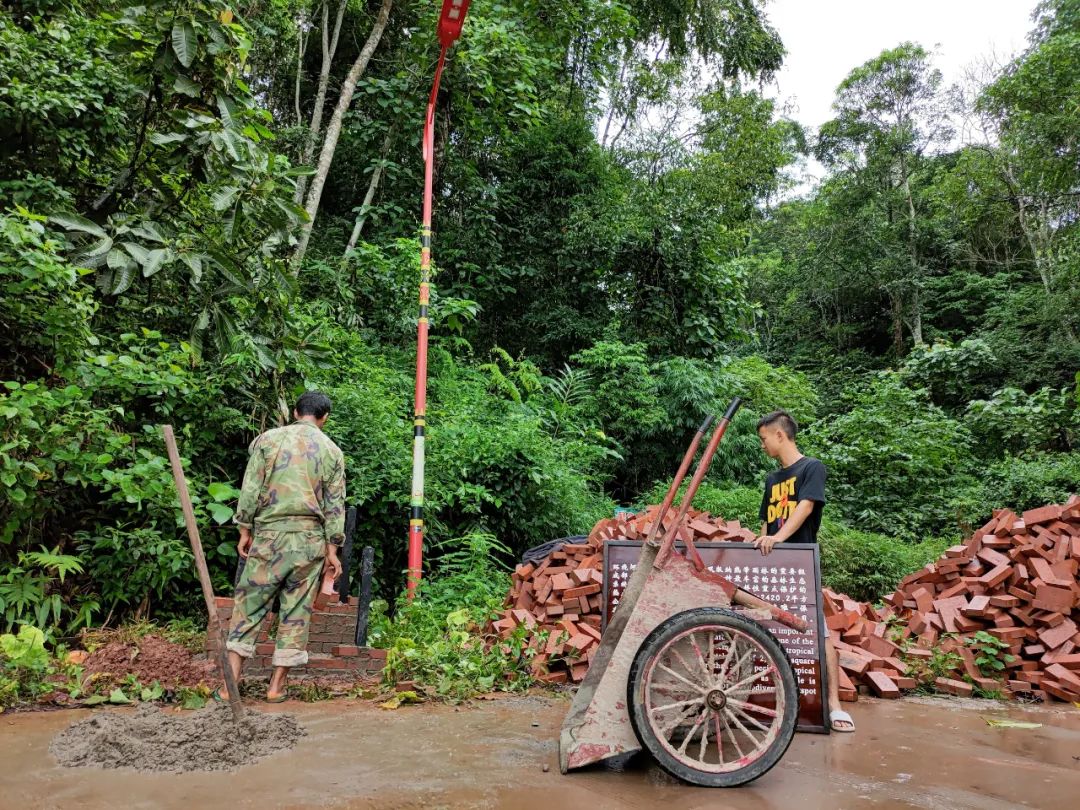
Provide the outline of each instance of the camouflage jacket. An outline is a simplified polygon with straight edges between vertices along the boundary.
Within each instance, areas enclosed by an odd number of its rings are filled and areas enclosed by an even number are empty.
[[[317,426],[305,421],[298,421],[289,425],[267,431],[256,438],[249,448],[250,455],[234,521],[242,526],[275,531],[302,531],[321,526],[329,543],[340,545],[344,542],[345,490],[344,458],[341,450]]]

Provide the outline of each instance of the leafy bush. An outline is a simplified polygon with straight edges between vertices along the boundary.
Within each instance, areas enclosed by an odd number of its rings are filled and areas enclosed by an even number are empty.
[[[994,508],[1031,509],[1051,503],[1061,503],[1071,495],[1080,492],[1080,452],[1066,453],[1035,453],[1014,457],[1009,457],[985,467],[977,479],[958,491],[954,500],[954,507],[965,528],[975,528],[986,521]]]
[[[893,591],[902,578],[934,560],[952,543],[946,539],[927,539],[917,543],[907,543],[895,537],[852,529],[833,519],[825,516],[819,534],[823,585],[861,601],[874,601]]]
[[[757,532],[760,527],[759,511],[762,498],[762,490],[733,484],[719,484],[706,480],[700,486],[693,502],[693,508],[721,516],[726,520],[738,520],[745,526]],[[636,507],[640,509],[647,505],[660,503],[671,483],[659,481]],[[685,492],[687,484],[683,483],[674,503],[678,505]]]
[[[912,539],[922,534],[954,530],[957,525],[953,499],[972,463],[970,457],[971,437],[966,427],[929,402],[924,392],[906,387],[895,373],[887,372],[878,375],[868,387],[851,392],[845,399],[845,409],[810,427],[803,450],[822,459],[829,471],[828,491],[845,518],[859,528]]]
[[[975,396],[987,390],[987,381],[995,378],[995,356],[985,341],[975,338],[964,340],[955,345],[943,341],[928,345],[918,345],[912,348],[899,371],[900,378],[911,387],[927,391],[934,404],[953,410],[959,409]]]
[[[715,363],[676,355],[651,363],[646,356],[644,345],[603,341],[572,358],[593,380],[592,402],[596,403],[596,420],[614,441],[623,459],[613,474],[615,494],[625,500],[632,500],[666,474],[674,472],[693,433],[708,413],[721,416],[734,396],[741,396],[746,402],[725,435],[711,464],[712,480],[757,484],[772,463],[761,451],[755,425],[759,417],[780,407],[789,410],[801,423],[813,420],[818,406],[818,397],[805,375],[755,357],[728,358]]]
[[[971,430],[978,442],[977,446],[987,458],[997,458],[1008,453],[1016,454],[1028,451],[1062,450],[1074,447],[1080,432],[1080,413],[1077,409],[1074,394],[1066,389],[1058,391],[1044,387],[1030,394],[1015,388],[1006,387],[995,392],[990,399],[970,401],[966,411]]]
[[[401,600],[393,620],[377,615],[368,636],[371,646],[388,648],[384,676],[389,684],[406,678],[446,699],[461,700],[481,692],[496,690],[514,691],[524,688],[530,683],[528,660],[521,637],[504,642],[484,636],[484,628],[500,609],[509,586],[509,574],[494,561],[494,554],[509,551],[489,534],[477,532],[445,545],[435,576],[421,582],[413,602]]]
[[[427,561],[438,560],[440,540],[479,531],[497,536],[511,556],[553,537],[583,531],[612,510],[612,503],[603,493],[598,472],[610,452],[601,434],[578,428],[566,410],[562,422],[552,418],[554,397],[535,369],[498,355],[493,363],[481,365],[463,363],[441,348],[433,347],[430,360],[429,404],[426,437],[426,513],[429,537],[436,542]],[[348,498],[359,505],[358,537],[383,538],[376,542],[377,567],[393,577],[394,586],[383,591],[389,597],[401,584],[396,574],[405,567],[403,536],[410,490],[409,428],[405,416],[411,406],[413,357],[410,353],[364,343],[359,337],[332,331],[336,348],[334,381],[317,376],[311,382],[331,395],[335,408],[326,429],[346,453]]]
[[[40,629],[29,625],[22,625],[17,635],[7,633],[0,635],[0,711],[7,707],[36,700],[39,696],[55,690],[57,686],[51,677],[64,668],[56,663],[45,647],[45,636]]]

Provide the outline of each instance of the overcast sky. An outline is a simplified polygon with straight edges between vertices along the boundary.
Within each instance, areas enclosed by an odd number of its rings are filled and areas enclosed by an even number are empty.
[[[934,63],[942,72],[946,86],[959,80],[965,67],[994,52],[1004,59],[1023,49],[1036,0],[835,0],[770,0],[765,7],[769,18],[779,33],[787,52],[783,67],[769,93],[790,106],[790,115],[805,126],[817,127],[832,117],[831,107],[836,87],[851,70],[886,49],[909,39],[936,53]],[[819,174],[820,167],[807,166],[811,174]]]

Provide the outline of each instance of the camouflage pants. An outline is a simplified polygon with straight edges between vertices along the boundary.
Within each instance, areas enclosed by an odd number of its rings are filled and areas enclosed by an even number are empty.
[[[234,595],[234,605],[226,648],[246,658],[254,656],[255,642],[264,617],[280,592],[280,608],[275,650],[272,661],[274,666],[299,666],[307,663],[308,655],[306,650],[313,604],[320,584],[325,552],[325,534],[321,531],[301,531],[283,532],[258,530],[255,534],[251,548]]]

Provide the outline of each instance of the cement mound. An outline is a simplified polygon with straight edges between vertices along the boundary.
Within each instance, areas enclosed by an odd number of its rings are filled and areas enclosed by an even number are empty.
[[[216,705],[194,712],[179,714],[165,712],[150,704],[143,704],[134,713],[104,712],[74,724],[56,736],[49,749],[60,764],[69,767],[135,768],[139,770],[172,772],[230,770],[294,746],[298,739],[306,734],[294,716],[283,714],[264,714],[247,711],[239,727],[233,722],[230,709],[225,705]]]

